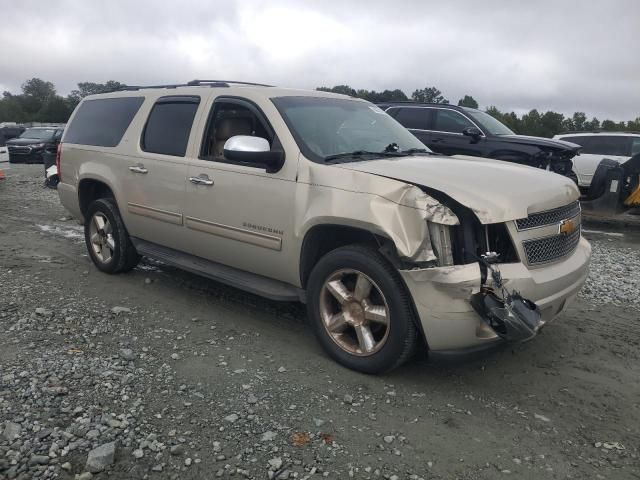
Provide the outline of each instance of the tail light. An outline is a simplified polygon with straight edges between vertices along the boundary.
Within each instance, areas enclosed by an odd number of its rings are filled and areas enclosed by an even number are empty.
[[[62,181],[61,170],[61,161],[62,147],[62,143],[59,143],[57,148],[56,159],[57,160],[55,160],[58,173],[58,177],[59,181]]]

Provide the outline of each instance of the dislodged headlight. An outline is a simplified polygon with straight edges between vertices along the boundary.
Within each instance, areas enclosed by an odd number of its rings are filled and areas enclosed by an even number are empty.
[[[431,222],[429,220],[428,225],[429,233],[433,250],[437,257],[439,266],[450,266],[454,264],[451,239],[451,227],[447,225]]]

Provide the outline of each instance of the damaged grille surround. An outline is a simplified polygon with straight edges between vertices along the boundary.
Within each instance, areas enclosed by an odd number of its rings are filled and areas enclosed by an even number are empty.
[[[522,260],[530,267],[538,267],[561,260],[572,254],[578,246],[581,236],[581,208],[578,200],[564,206],[532,214],[525,218],[519,219],[513,222],[511,233],[518,244]]]

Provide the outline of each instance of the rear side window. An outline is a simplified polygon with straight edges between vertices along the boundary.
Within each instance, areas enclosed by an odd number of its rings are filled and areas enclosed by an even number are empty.
[[[144,101],[144,97],[121,97],[119,98],[112,98],[89,100],[84,101],[79,107],[70,125],[67,127],[64,142],[76,144],[109,147],[114,147],[118,145],[138,110]]]
[[[418,129],[425,130],[429,129],[429,123],[430,109],[424,108],[399,108],[397,112],[393,117],[406,128],[413,129]]]
[[[632,156],[632,146],[631,137],[607,135],[595,135],[593,136],[586,136],[564,137],[560,139],[583,146],[580,153],[587,154],[621,156]]]
[[[141,142],[141,148],[147,152],[183,157],[186,152],[189,137],[195,115],[201,98],[193,96],[176,96],[174,97],[163,97],[158,100],[151,111],[144,130]]]

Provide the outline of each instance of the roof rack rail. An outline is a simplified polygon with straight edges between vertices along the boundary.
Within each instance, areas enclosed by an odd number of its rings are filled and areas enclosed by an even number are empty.
[[[208,86],[213,88],[216,87],[228,87],[232,84],[237,85],[258,86],[265,87],[272,87],[272,85],[240,81],[218,80],[203,80],[195,79],[183,84],[150,85],[148,86],[124,86],[114,91],[133,91],[145,89],[158,89],[163,88],[170,89],[188,86]]]
[[[198,86],[202,85],[219,86],[230,86],[227,84],[232,84],[252,86],[272,87],[272,85],[257,83],[240,81],[230,80],[207,80],[195,79],[187,83],[188,86]]]
[[[561,134],[601,134],[610,134],[614,133],[623,134],[639,134],[640,136],[640,131],[626,130],[617,130],[595,129],[590,130],[578,130],[562,131]]]
[[[146,89],[172,88],[182,87],[183,86],[187,86],[187,84],[167,84],[165,85],[153,85],[143,86],[127,85],[119,88],[114,91],[132,91]]]

